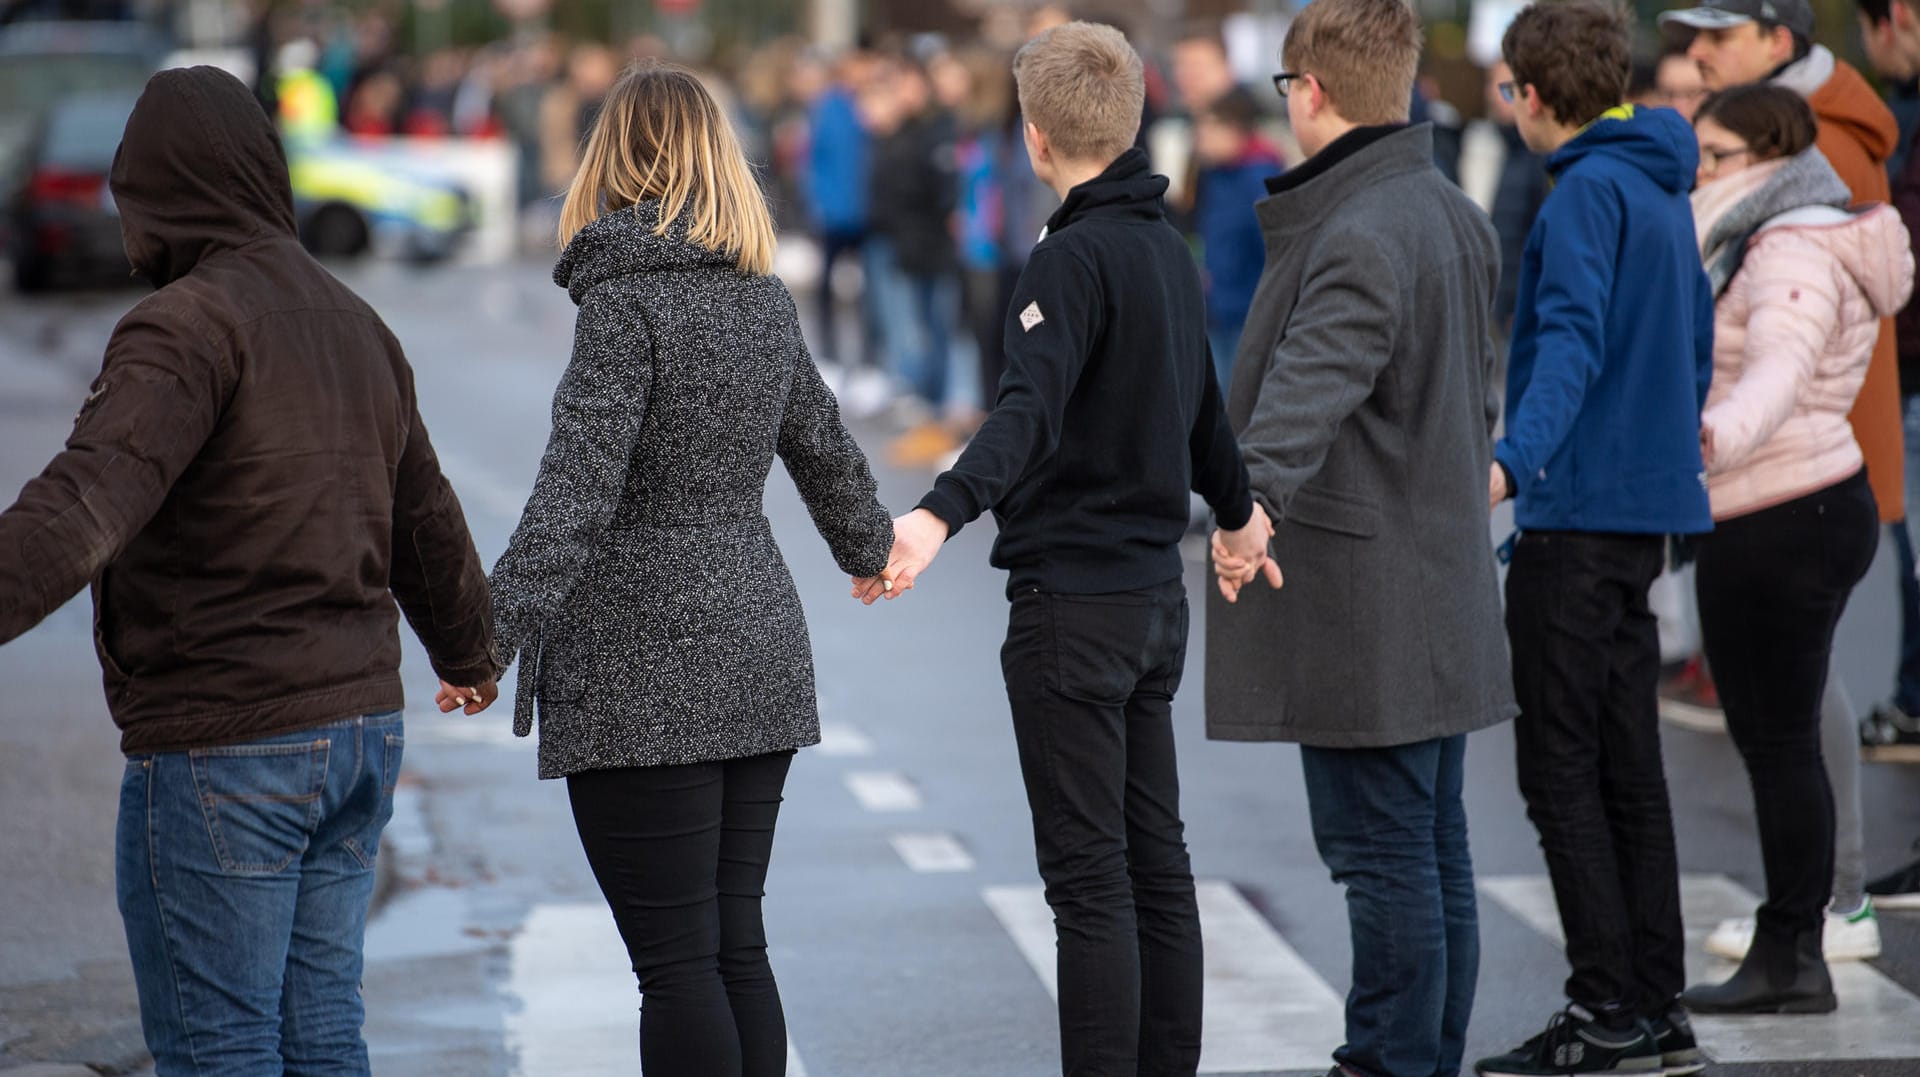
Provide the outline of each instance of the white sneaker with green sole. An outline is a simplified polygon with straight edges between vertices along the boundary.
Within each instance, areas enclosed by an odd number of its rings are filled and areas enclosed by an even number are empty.
[[[1828,908],[1823,933],[1823,952],[1828,962],[1870,960],[1881,955],[1882,948],[1880,930],[1873,904],[1871,898],[1851,915],[1839,914]],[[1708,953],[1734,961],[1743,960],[1751,945],[1757,925],[1753,917],[1725,920],[1706,938],[1704,948]]]

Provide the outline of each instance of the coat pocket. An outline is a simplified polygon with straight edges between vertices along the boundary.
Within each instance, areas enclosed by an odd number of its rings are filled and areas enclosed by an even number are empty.
[[[1285,521],[1316,529],[1362,538],[1373,538],[1379,530],[1381,515],[1379,504],[1375,500],[1322,487],[1304,486],[1297,490],[1283,517]]]

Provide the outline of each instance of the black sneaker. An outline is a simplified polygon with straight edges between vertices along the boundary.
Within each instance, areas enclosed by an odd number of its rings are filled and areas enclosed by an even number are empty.
[[[1511,1052],[1479,1061],[1474,1068],[1481,1077],[1585,1077],[1591,1075],[1640,1074],[1659,1075],[1664,1072],[1661,1052],[1644,1021],[1625,1031],[1613,1031],[1601,1024],[1589,1010],[1571,1003],[1565,1010],[1552,1016],[1545,1030]]]
[[[1676,1008],[1650,1025],[1659,1052],[1665,1077],[1683,1077],[1701,1072],[1707,1064],[1704,1054],[1700,1050],[1691,1029],[1690,1018],[1683,1010]]]
[[[1920,860],[1916,860],[1903,867],[1867,883],[1865,888],[1875,905],[1882,909],[1895,910],[1920,910]],[[1916,842],[1915,850],[1920,852],[1920,842]]]

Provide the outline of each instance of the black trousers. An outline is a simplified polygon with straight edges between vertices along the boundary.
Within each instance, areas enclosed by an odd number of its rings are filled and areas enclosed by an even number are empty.
[[[819,287],[816,298],[822,357],[830,362],[841,362],[838,307],[832,285],[833,269],[843,255],[852,255],[857,263],[861,261],[867,238],[865,230],[829,231],[820,234],[821,262]],[[860,302],[861,316],[859,322],[861,334],[858,353],[858,362],[867,367],[874,367],[877,343],[873,338],[871,319],[868,314],[875,306],[874,302],[863,296]],[[868,281],[865,289],[878,288],[877,282]]]
[[[1176,580],[1145,590],[1103,595],[1022,594],[1014,598],[1002,659],[1021,765],[1033,817],[1037,860],[1056,923],[1063,1072],[1070,1077],[1189,1077],[1197,1071],[1200,1050],[1203,959],[1196,897],[1180,814],[1171,704],[1184,666],[1188,613],[1183,582]]]
[[[1730,734],[1745,764],[1753,791],[1768,894],[1757,915],[1759,931],[1781,942],[1822,930],[1824,908],[1830,899],[1835,857],[1833,798],[1821,751],[1821,706],[1834,634],[1849,597],[1872,563],[1880,533],[1876,503],[1864,472],[1794,501],[1721,522],[1698,545],[1696,580],[1705,655],[1713,671]]]
[[[640,1037],[641,1068],[648,1077],[784,1077],[787,1061],[787,1037],[781,1000],[767,957],[761,904],[782,792],[792,751],[712,763],[599,770],[569,776],[568,790],[581,843],[629,952],[643,998]]]
[[[1524,533],[1514,551],[1507,582],[1507,618],[1519,715],[1515,728],[1519,784],[1543,848],[1559,907],[1571,969],[1567,998],[1615,1019],[1664,1016],[1686,984],[1675,839],[1658,727],[1657,696],[1660,656],[1656,618],[1648,606],[1648,589],[1663,568],[1665,540],[1661,537],[1544,531]]]

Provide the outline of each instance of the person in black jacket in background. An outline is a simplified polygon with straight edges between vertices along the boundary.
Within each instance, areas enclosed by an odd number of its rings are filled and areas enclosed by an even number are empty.
[[[919,62],[909,57],[896,61],[889,81],[898,123],[876,140],[871,163],[871,226],[883,237],[897,273],[884,308],[895,373],[906,388],[931,409],[928,423],[936,429],[947,399],[951,344],[958,307],[958,250],[950,222],[959,198],[956,150],[958,127],[954,115],[935,100],[928,74]],[[910,438],[930,437],[932,429],[910,431]]]
[[[1194,888],[1180,815],[1170,706],[1184,667],[1188,616],[1179,543],[1187,523],[1189,489],[1203,494],[1227,530],[1220,539],[1248,560],[1247,579],[1263,568],[1271,527],[1254,504],[1209,359],[1202,285],[1185,243],[1165,219],[1166,182],[1133,145],[1144,94],[1141,60],[1113,27],[1071,22],[1029,41],[1014,61],[1026,143],[1037,176],[1064,196],[1018,283],[1005,327],[1007,368],[994,410],[959,461],[896,527],[896,540],[883,579],[855,582],[855,595],[868,602],[908,590],[947,537],[991,508],[1001,526],[992,561],[1008,571],[1012,611],[1002,659],[1042,876],[1057,922],[1063,1072],[1070,1075],[1194,1074],[1200,1050],[1202,951]]]

